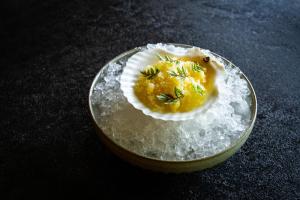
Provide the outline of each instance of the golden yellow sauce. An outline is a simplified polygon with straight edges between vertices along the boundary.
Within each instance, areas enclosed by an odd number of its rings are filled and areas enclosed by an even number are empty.
[[[179,112],[185,112],[190,111],[204,104],[207,99],[214,89],[214,81],[216,72],[210,64],[210,62],[204,62],[202,57],[189,58],[187,57],[182,58],[170,57],[166,57],[168,59],[163,59],[151,66],[147,66],[141,73],[134,87],[135,94],[142,103],[153,111],[162,113]]]

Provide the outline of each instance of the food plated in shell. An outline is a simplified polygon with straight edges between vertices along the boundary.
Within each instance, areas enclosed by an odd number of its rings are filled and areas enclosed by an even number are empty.
[[[192,119],[200,113],[206,111],[218,96],[219,78],[224,73],[224,65],[214,56],[209,51],[196,47],[186,49],[169,45],[157,44],[148,46],[148,48],[135,54],[129,58],[126,64],[121,77],[121,88],[125,97],[135,108],[140,110],[145,114],[157,119],[177,121]]]
[[[215,166],[228,158],[239,149],[249,136],[255,121],[257,109],[256,95],[249,80],[236,66],[226,59],[210,51],[181,44],[149,44],[149,45],[135,48],[123,53],[110,61],[101,69],[95,78],[90,90],[89,103],[91,114],[102,142],[114,153],[125,160],[135,165],[151,170],[177,173],[195,171]],[[181,67],[173,66],[171,64],[184,56],[189,49],[198,49],[212,61],[216,62],[216,68],[221,67],[213,83],[218,92],[210,105],[204,95],[199,97],[204,99],[204,104],[199,104],[194,107],[184,106],[190,110],[182,110],[174,105],[174,110],[163,107],[155,110],[156,103],[162,103],[158,97],[161,93],[169,95],[174,104],[188,96],[188,92],[199,95],[193,87],[188,87],[194,81],[189,81],[177,76],[183,71]],[[155,113],[174,115],[193,112],[199,108],[207,107],[206,112],[200,112],[191,119],[183,120],[162,120],[146,115],[130,103],[125,96],[121,83],[127,64],[136,54],[153,49],[159,50],[159,54],[154,57],[154,62],[140,68],[136,74],[137,78],[132,83],[132,91],[138,101]],[[157,67],[162,78],[173,79],[175,76],[175,84],[171,86],[169,90],[162,90],[157,93],[150,90],[149,96],[158,100],[155,104],[146,105],[140,97],[148,88],[143,86],[144,83],[155,83],[158,74],[155,68],[149,73],[144,73],[152,67]],[[185,74],[202,84],[207,93],[210,93],[204,83],[202,78],[208,78],[209,74],[193,74],[202,70],[193,71],[192,67],[206,69],[205,63],[189,62],[184,66]],[[140,94],[136,91],[136,87],[143,88]],[[160,69],[167,64],[166,70]],[[163,105],[170,106],[168,101]],[[175,85],[180,91],[175,91]],[[165,86],[157,84],[159,88]]]

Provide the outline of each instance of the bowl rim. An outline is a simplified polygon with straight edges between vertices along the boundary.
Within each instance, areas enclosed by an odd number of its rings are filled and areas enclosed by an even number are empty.
[[[89,112],[97,129],[101,132],[101,136],[105,138],[105,140],[110,142],[116,147],[130,155],[144,160],[155,162],[174,164],[185,163],[183,164],[198,162],[206,160],[206,161],[220,156],[234,149],[246,136],[250,135],[256,120],[257,112],[257,99],[255,91],[250,81],[246,75],[241,71],[240,72],[242,77],[246,80],[248,85],[251,92],[251,99],[253,103],[251,106],[251,122],[247,128],[243,132],[238,139],[225,149],[224,150],[210,156],[205,157],[196,159],[186,160],[163,160],[145,156],[134,152],[127,149],[117,143],[105,134],[104,132],[98,124],[95,116],[93,112],[93,108],[91,98],[96,84],[99,77],[103,72],[106,67],[107,67],[109,63],[112,63],[125,56],[134,52],[138,52],[143,49],[147,47],[147,45],[139,46],[124,52],[120,54],[104,64],[95,77],[92,82],[89,92],[88,100],[89,108]],[[165,44],[188,48],[197,47],[191,45],[176,43],[165,43]],[[214,52],[210,51],[213,55],[225,60],[233,66],[238,67],[227,59]]]

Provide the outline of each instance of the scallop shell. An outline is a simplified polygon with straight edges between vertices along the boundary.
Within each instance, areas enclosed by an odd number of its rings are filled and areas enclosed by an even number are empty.
[[[205,112],[209,107],[217,98],[217,93],[211,96],[204,105],[198,108],[188,112],[168,113],[163,113],[155,112],[151,110],[142,103],[136,96],[134,92],[134,86],[139,77],[140,73],[146,66],[156,64],[159,60],[157,54],[174,56],[178,57],[182,57],[209,56],[211,60],[210,61],[213,67],[216,68],[216,71],[223,71],[219,69],[224,69],[224,65],[211,54],[209,50],[205,50],[198,47],[186,48],[176,47],[172,45],[162,44],[151,44],[147,45],[147,49],[139,52],[130,57],[127,62],[120,79],[121,89],[124,95],[127,99],[129,103],[133,105],[136,109],[141,110],[144,114],[152,117],[158,119],[169,121],[178,121],[189,120],[195,118],[199,114]]]

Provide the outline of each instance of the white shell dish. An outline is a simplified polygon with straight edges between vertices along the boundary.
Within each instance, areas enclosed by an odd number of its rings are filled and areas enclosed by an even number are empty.
[[[153,111],[147,107],[139,100],[135,94],[134,90],[134,86],[139,77],[140,73],[146,66],[156,64],[159,60],[157,54],[163,55],[167,55],[179,57],[187,57],[210,56],[210,63],[215,69],[217,73],[215,84],[218,89],[218,76],[222,74],[224,67],[223,63],[220,61],[207,50],[196,47],[190,48],[186,48],[176,47],[172,45],[162,44],[149,44],[145,50],[137,53],[130,57],[127,62],[122,73],[120,82],[121,84],[121,89],[124,95],[127,99],[129,103],[133,105],[136,109],[141,110],[144,114],[152,117],[156,119],[176,121],[188,120],[193,118],[201,113],[205,112],[214,101],[217,97],[217,95],[212,95],[203,106],[188,112],[166,113],[161,113]]]

